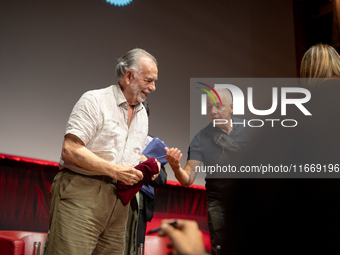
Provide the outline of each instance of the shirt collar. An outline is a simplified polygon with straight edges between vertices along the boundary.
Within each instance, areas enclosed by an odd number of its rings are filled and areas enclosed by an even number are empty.
[[[119,84],[113,86],[113,89],[115,93],[114,94],[116,100],[117,106],[121,106],[125,108],[126,109],[128,109],[128,103],[121,89]],[[137,112],[138,112],[143,109],[144,105],[143,107],[142,103],[139,103],[134,107]]]

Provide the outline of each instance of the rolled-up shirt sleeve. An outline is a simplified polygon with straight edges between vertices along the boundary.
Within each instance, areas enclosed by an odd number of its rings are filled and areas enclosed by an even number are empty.
[[[76,136],[83,141],[84,144],[86,145],[96,133],[98,128],[98,124],[100,123],[99,117],[99,109],[96,103],[96,98],[86,92],[79,100],[75,105],[72,111],[67,124],[65,134],[72,134]]]

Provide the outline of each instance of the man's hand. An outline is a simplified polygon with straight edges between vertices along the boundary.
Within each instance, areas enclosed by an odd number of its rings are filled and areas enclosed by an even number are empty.
[[[141,155],[140,160],[142,162],[146,161],[148,159],[145,155]]]
[[[176,148],[174,148],[168,149],[166,146],[165,148],[166,154],[166,158],[168,162],[173,170],[175,172],[179,171],[180,167],[181,169],[180,161],[182,157],[182,154],[180,150]]]
[[[155,159],[157,163],[158,167],[158,171],[159,170],[157,174],[153,175],[151,179],[153,181],[157,178],[160,173],[161,167],[161,163],[156,159]],[[145,155],[141,155],[140,161],[143,162],[148,159]]]
[[[172,254],[181,255],[207,255],[202,239],[202,234],[198,227],[197,221],[185,220],[177,220],[177,224],[176,228],[166,223],[169,223],[175,221],[172,219],[170,220],[163,220],[162,222],[161,229],[159,233],[160,236],[169,236],[171,240],[174,250]]]
[[[158,173],[152,176],[151,180],[153,181],[159,176],[161,168],[161,163],[156,159],[155,159],[157,163],[158,167]]]
[[[180,162],[182,155],[181,151],[179,149],[175,148],[167,149],[169,148],[165,147],[166,154],[166,158],[171,167],[174,172],[176,178],[183,186],[187,187],[191,185],[194,182],[195,178],[195,171],[191,171],[190,164],[190,160],[188,160],[183,170],[181,166]]]
[[[113,178],[123,182],[124,184],[129,185],[133,185],[137,183],[143,179],[143,173],[140,171],[132,167],[132,165],[120,165],[116,172],[115,170],[115,175]]]
[[[119,181],[121,181],[127,185],[132,185],[137,183],[144,178],[142,172],[132,167],[132,165],[118,165],[104,160],[100,158],[92,152],[86,148],[83,142],[76,136],[68,133],[65,137],[63,146],[62,155],[63,159],[67,159],[77,165],[101,175],[107,175]]]

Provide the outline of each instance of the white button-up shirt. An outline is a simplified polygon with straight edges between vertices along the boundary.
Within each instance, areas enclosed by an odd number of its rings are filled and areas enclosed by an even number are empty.
[[[76,104],[73,109],[68,121],[65,134],[73,134],[82,140],[87,148],[99,157],[110,162],[117,164],[130,164],[134,165],[138,164],[142,151],[143,146],[148,133],[148,119],[146,111],[144,107],[141,103],[134,107],[130,128],[127,124],[128,114],[128,103],[119,85],[113,85],[103,89],[89,91],[84,94]],[[89,175],[95,175],[96,173],[78,166],[71,162],[61,158],[59,163],[60,169],[67,168],[79,173]]]

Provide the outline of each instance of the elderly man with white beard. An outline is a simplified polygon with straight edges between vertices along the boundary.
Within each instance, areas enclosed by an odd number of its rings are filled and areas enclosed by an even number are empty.
[[[157,61],[152,55],[141,49],[133,49],[120,58],[116,67],[116,75],[119,83],[103,89],[88,91],[79,100],[74,107],[67,124],[59,166],[62,171],[57,174],[51,187],[50,232],[47,248],[47,254],[80,255],[101,254],[123,254],[125,239],[125,231],[129,207],[129,204],[125,205],[117,195],[116,186],[118,180],[127,185],[134,185],[143,179],[143,173],[133,167],[138,164],[144,143],[148,133],[148,119],[146,111],[142,103],[152,91],[156,91],[155,82],[158,76]]]

